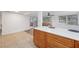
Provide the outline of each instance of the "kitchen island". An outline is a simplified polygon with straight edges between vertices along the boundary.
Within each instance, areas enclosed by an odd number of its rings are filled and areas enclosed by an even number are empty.
[[[79,33],[75,33],[75,32],[68,31],[68,29],[58,28],[51,28],[43,26],[44,27],[38,27],[34,28],[33,35],[33,39],[36,46],[42,48],[78,48],[79,46]]]

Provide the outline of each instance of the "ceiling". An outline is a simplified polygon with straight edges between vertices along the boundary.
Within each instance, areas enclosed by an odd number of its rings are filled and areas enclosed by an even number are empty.
[[[43,11],[43,16],[47,16],[48,13],[50,13],[50,15],[59,15],[57,16],[62,15],[68,15],[75,14],[79,14],[79,11]],[[6,11],[9,12],[18,13],[19,14],[31,16],[37,16],[39,11]]]
[[[37,16],[38,12],[39,11],[7,11],[9,12],[18,13],[19,14],[31,16]]]
[[[58,15],[56,16],[63,15],[68,15],[75,14],[79,14],[79,11],[44,11],[43,14],[43,16],[46,16],[48,12],[49,13],[51,14],[49,15]]]

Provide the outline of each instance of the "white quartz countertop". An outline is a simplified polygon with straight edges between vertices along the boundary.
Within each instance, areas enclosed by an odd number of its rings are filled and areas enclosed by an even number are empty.
[[[75,33],[75,32],[68,31],[68,29],[58,28],[56,28],[52,29],[54,28],[50,28],[43,26],[41,27],[36,27],[35,29],[43,31],[54,34],[62,36],[68,38],[73,39],[79,41],[79,33]]]

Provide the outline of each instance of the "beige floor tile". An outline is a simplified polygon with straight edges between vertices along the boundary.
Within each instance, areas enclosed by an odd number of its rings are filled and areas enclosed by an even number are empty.
[[[19,32],[17,33],[16,33],[8,35],[0,36],[0,48],[36,48],[36,47],[33,42],[33,36],[30,34],[26,32]]]

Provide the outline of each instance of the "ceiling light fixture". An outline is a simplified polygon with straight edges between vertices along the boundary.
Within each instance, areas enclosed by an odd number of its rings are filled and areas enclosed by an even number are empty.
[[[18,11],[13,11],[16,12],[20,12]]]

